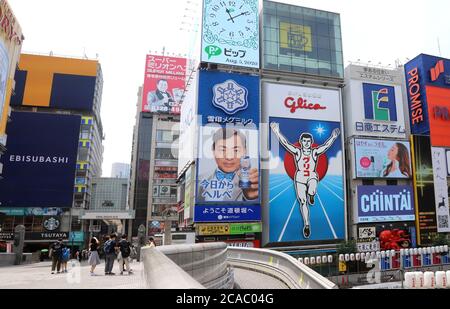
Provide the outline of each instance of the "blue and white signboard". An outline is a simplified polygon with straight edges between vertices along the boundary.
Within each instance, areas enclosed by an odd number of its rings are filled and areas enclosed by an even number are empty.
[[[259,68],[259,0],[235,0],[231,1],[217,0],[204,0],[202,34],[202,48],[201,61],[220,64],[233,65],[242,67]]]
[[[200,71],[199,83],[198,112],[202,127],[199,129],[197,169],[197,188],[195,217],[198,222],[212,222],[213,217],[211,213],[204,213],[206,209],[201,206],[220,206],[220,214],[223,218],[214,220],[219,221],[260,220],[260,211],[255,212],[254,207],[260,207],[259,146],[259,77],[254,76],[216,72]],[[253,205],[251,217],[247,218],[250,214],[231,212],[235,210],[236,205]],[[221,211],[225,211],[226,217]]]
[[[410,221],[415,221],[414,200],[414,189],[410,186],[358,186],[358,223],[385,222]]]
[[[196,206],[195,213],[195,222],[242,222],[261,221],[261,207],[258,205],[247,205],[245,206]]]

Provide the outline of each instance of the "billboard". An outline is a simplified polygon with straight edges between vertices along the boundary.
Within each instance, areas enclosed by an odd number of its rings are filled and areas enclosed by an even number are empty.
[[[190,78],[187,83],[186,94],[181,107],[180,124],[180,130],[178,158],[178,176],[181,176],[189,165],[195,160],[196,156],[195,143],[197,134],[197,112],[198,78],[198,74],[196,71]]]
[[[143,92],[142,112],[169,114],[179,115],[181,111],[181,106],[180,104],[184,94],[186,79],[187,60],[183,58],[153,55],[147,55],[146,60],[146,65]]]
[[[334,13],[321,11],[303,7],[270,1],[263,1],[262,40],[261,56],[263,57],[262,68],[297,73],[305,73],[315,75],[340,78],[344,78],[340,16]]]
[[[346,128],[349,136],[387,137],[398,138],[406,138],[406,130],[404,113],[403,108],[403,93],[402,89],[403,77],[401,70],[388,70],[351,65],[346,68],[345,103]]]
[[[430,137],[428,136],[413,135],[411,138],[412,153],[413,157],[414,183],[416,207],[416,217],[417,239],[418,244],[423,246],[431,244],[437,233],[436,207],[434,183],[433,166]]]
[[[431,142],[432,145],[438,147],[450,147],[450,140],[448,137],[448,133],[450,130],[450,89],[440,88],[432,86],[427,86],[426,89],[428,104],[429,124],[430,128]]]
[[[450,232],[450,227],[449,223],[450,219],[449,198],[449,194],[447,178],[446,153],[446,149],[433,147],[432,148],[433,172],[435,197],[437,220],[437,228],[439,233],[446,233]]]
[[[357,186],[358,203],[357,222],[360,223],[385,222],[410,221],[415,221],[414,196],[414,192],[411,186]]]
[[[356,178],[369,178],[408,179],[412,177],[410,142],[401,141],[383,140],[354,139],[355,155],[355,174]]]
[[[10,63],[8,50],[7,50],[4,42],[3,39],[0,39],[0,118],[1,118],[3,114],[3,110],[6,103],[5,100],[6,100],[7,92],[7,84],[9,77],[9,73]]]
[[[254,76],[217,72],[200,71],[198,103],[202,126],[199,133],[199,146],[197,166],[197,190],[196,199],[197,205],[207,205],[220,206],[220,209],[228,207],[231,212],[235,205],[255,205],[249,208],[253,214],[248,218],[242,212],[228,218],[235,221],[244,220],[256,221],[260,219],[259,160],[259,78]],[[200,215],[199,206],[197,206],[195,213],[196,221],[211,220],[211,217]]]
[[[1,158],[3,165],[3,178],[0,187],[0,207],[39,207],[46,208],[51,207],[68,208],[72,206],[76,164],[81,116],[19,112],[12,112],[12,120],[8,127],[7,132],[9,139],[7,152]]]
[[[224,0],[204,0],[203,13],[202,38],[202,48],[201,61],[220,64],[233,65],[242,67],[259,68],[259,0],[236,0],[232,1]]]
[[[345,218],[343,156],[341,125],[340,96],[339,91],[326,89],[264,83],[263,88],[263,97],[264,113],[268,118],[271,128],[269,139],[271,161],[269,175],[269,243],[293,242],[332,241],[345,239]]]
[[[11,99],[11,106],[28,106],[92,111],[96,95],[99,89],[97,77],[99,65],[98,61],[82,59],[73,59],[49,56],[22,54],[19,63],[19,68],[16,72],[15,78],[16,84],[14,94]]]

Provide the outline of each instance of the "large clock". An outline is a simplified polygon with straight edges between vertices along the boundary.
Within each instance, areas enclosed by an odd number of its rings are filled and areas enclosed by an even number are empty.
[[[254,61],[259,62],[259,59],[254,59],[256,54],[259,54],[259,0],[205,0],[204,4],[203,19],[203,48],[214,47],[206,52],[209,58],[220,55]]]

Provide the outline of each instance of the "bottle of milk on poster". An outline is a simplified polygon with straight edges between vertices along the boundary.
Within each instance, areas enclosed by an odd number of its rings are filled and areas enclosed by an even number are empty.
[[[239,185],[239,187],[243,189],[247,189],[251,188],[250,175],[251,163],[249,155],[241,158],[241,163]]]

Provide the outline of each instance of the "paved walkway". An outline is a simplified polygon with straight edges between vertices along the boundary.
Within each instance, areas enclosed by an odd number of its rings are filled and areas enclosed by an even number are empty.
[[[234,271],[235,278],[235,282],[239,285],[241,289],[289,289],[284,283],[277,279],[273,277],[260,273],[238,268],[235,268]]]
[[[85,261],[80,265],[78,261],[73,260],[68,263],[68,273],[62,274],[51,274],[51,262],[44,262],[36,264],[18,266],[4,267],[0,267],[0,289],[135,289],[144,288],[142,277],[142,264],[135,261],[130,264],[134,273],[130,276],[125,271],[123,276],[119,275],[119,266],[116,260],[113,271],[117,275],[113,276],[104,276],[104,261],[96,268],[95,272],[97,276],[90,276],[90,267]]]

